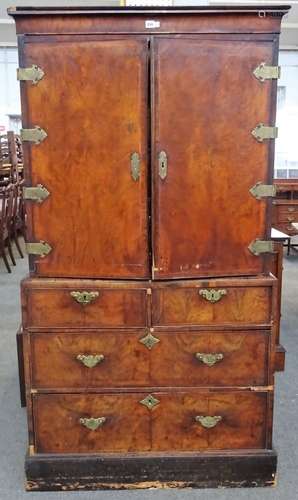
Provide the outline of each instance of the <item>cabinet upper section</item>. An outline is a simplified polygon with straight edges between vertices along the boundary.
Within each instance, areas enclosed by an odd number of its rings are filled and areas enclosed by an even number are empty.
[[[80,33],[150,33],[279,33],[281,18],[289,10],[290,6],[266,5],[258,6],[228,6],[162,8],[158,7],[142,8],[80,7],[17,7],[8,9],[8,14],[15,18],[17,26],[17,34],[29,33],[33,34]]]

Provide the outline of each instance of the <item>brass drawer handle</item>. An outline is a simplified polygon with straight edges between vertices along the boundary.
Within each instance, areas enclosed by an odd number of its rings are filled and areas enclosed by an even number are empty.
[[[295,211],[295,207],[288,207],[287,211],[288,209],[288,212],[294,212]]]
[[[211,428],[215,427],[222,419],[222,416],[204,416],[200,415],[195,417],[195,421],[201,424],[202,426],[203,427],[208,429]]]
[[[103,425],[106,421],[106,417],[100,417],[96,418],[92,417],[90,418],[80,418],[79,420],[80,424],[84,426],[90,430],[94,431],[96,430]]]
[[[227,295],[227,290],[225,289],[201,289],[198,294],[208,301],[212,303],[218,302],[218,301],[222,299],[223,296]]]
[[[103,354],[93,355],[88,355],[80,354],[76,356],[76,359],[82,363],[85,366],[89,368],[93,368],[104,360],[104,356]]]
[[[198,361],[200,361],[210,367],[222,360],[223,360],[224,356],[222,353],[201,353],[197,352],[196,354],[195,352],[195,356]]]
[[[79,304],[86,305],[90,303],[96,299],[99,295],[99,292],[78,291],[73,291],[71,292],[70,293],[71,297],[73,297]]]
[[[287,219],[287,220],[291,222],[295,221],[295,217],[288,216]]]

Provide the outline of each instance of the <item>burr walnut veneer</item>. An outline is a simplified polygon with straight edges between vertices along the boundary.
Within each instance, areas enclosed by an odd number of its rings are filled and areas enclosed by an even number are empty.
[[[26,459],[27,490],[169,487],[269,486],[275,483],[276,454],[272,447],[274,373],[283,366],[282,351],[277,338],[279,323],[277,280],[270,272],[274,247],[270,240],[273,154],[274,150],[278,38],[281,18],[289,7],[232,7],[201,8],[16,8],[8,11],[16,20],[19,50],[25,170],[24,196],[27,207],[27,249],[30,256],[30,276],[22,281],[22,328],[18,336],[19,353],[24,359],[30,447]]]

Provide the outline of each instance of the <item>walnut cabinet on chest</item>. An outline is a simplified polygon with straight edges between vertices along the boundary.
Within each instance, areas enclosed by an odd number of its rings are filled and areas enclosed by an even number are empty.
[[[26,165],[27,249],[30,256],[30,276],[22,282],[22,325],[30,447],[26,459],[27,488],[31,490],[176,486],[231,486],[274,485],[277,455],[272,448],[274,373],[282,363],[276,341],[278,322],[276,280],[270,273],[271,259],[270,224],[275,126],[275,103],[278,72],[278,36],[281,18],[287,7],[264,7],[175,9],[18,8],[8,11],[16,20],[19,48],[23,122],[22,135]]]

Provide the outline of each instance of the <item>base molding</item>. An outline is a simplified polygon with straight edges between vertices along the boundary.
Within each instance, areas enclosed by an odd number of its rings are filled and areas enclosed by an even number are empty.
[[[274,451],[266,450],[260,452],[242,451],[237,453],[231,452],[204,453],[150,454],[138,454],[72,455],[39,455],[27,456],[25,462],[25,468],[27,480],[26,487],[28,491],[90,490],[101,489],[183,488],[252,487],[276,486],[276,478],[277,456]]]

